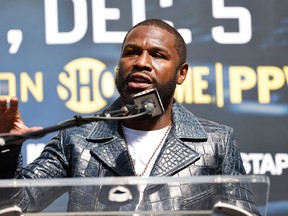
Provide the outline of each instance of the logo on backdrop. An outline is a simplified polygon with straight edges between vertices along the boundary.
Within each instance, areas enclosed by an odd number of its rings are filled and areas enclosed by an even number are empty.
[[[79,58],[67,63],[64,67],[64,71],[59,74],[58,78],[60,83],[57,87],[57,91],[59,98],[65,101],[65,106],[71,110],[75,112],[82,113],[92,113],[97,111],[103,108],[107,105],[107,98],[111,98],[114,93],[114,76],[110,71],[106,71],[106,65],[102,62],[96,59],[92,58]]]
[[[277,153],[274,155],[270,153],[246,153],[242,152],[241,154],[246,172],[249,174],[257,174],[264,175],[268,173],[272,175],[282,175],[284,171],[288,169],[288,154],[286,153]]]

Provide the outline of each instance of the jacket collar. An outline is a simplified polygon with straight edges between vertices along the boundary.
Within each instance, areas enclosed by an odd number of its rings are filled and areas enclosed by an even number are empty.
[[[152,169],[151,174],[152,176],[161,175],[159,176],[172,175],[179,170],[184,168],[199,159],[199,154],[194,150],[185,144],[184,141],[197,142],[207,140],[207,134],[196,117],[177,102],[174,102],[172,111],[173,115],[173,126],[165,143]],[[87,138],[88,142],[97,143],[91,150],[92,154],[97,157],[110,167],[121,176],[129,176],[134,175],[132,164],[129,158],[127,145],[125,143],[121,129],[113,120],[101,121],[95,123],[95,126],[91,133]],[[166,158],[173,158],[173,164],[169,163]],[[165,166],[169,164],[169,167]]]
[[[175,101],[173,105],[172,113],[173,117],[173,122],[175,127],[173,128],[175,133],[177,137],[181,139],[194,140],[198,140],[200,139],[207,140],[207,135],[204,129],[198,120],[198,118],[196,117],[189,111],[181,105],[176,101]]]
[[[115,121],[110,120],[102,122],[97,122],[91,133],[89,137],[85,139],[94,145],[91,149],[91,154],[96,157],[97,157],[105,164],[113,170],[117,175],[122,176],[133,176],[134,174],[133,164],[131,163],[130,158],[128,152],[128,148],[123,137],[123,134],[120,127],[118,127],[118,124],[115,124]]]

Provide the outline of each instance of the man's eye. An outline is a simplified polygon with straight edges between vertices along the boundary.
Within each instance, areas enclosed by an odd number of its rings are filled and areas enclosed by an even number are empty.
[[[154,53],[154,55],[152,55],[156,58],[165,58],[165,56],[160,53]]]
[[[134,50],[127,50],[124,54],[129,56],[130,55],[137,55],[137,52]]]

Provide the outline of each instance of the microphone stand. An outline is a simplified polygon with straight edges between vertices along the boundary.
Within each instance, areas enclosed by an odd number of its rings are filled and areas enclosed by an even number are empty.
[[[35,138],[35,139],[40,138],[49,133],[64,129],[71,128],[69,127],[79,126],[92,122],[103,120],[121,120],[135,118],[148,114],[151,114],[151,110],[147,109],[142,110],[138,113],[130,115],[127,115],[132,111],[138,110],[136,105],[128,105],[130,106],[125,106],[118,110],[114,110],[109,112],[105,112],[104,114],[97,114],[93,116],[83,117],[77,115],[72,119],[67,120],[56,125],[44,128],[43,129],[27,133],[21,134],[11,134],[7,133],[3,134],[0,134],[0,148],[1,150],[5,149],[9,144],[9,148],[17,147],[17,145],[11,146],[11,144],[16,142],[23,141],[23,140]]]

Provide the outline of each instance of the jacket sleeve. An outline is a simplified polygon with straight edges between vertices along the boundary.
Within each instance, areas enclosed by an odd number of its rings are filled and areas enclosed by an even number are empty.
[[[234,134],[234,130],[231,128],[229,128],[228,133],[227,133],[224,141],[225,143],[225,152],[222,165],[220,170],[222,175],[241,175],[246,174],[246,172],[243,163],[240,153],[240,151],[237,145]]]
[[[230,183],[222,183],[220,191],[223,193],[223,201],[238,206],[247,210],[255,215],[260,215],[260,214],[255,203],[254,198],[250,184],[246,182],[234,182]],[[242,175],[246,174],[246,172],[241,157],[240,152],[235,140],[233,128],[229,128],[226,138],[225,142],[225,153],[222,164],[221,169],[222,175]]]
[[[31,163],[26,166],[22,168],[22,172],[19,174],[19,178],[61,178],[67,177],[68,163],[66,156],[64,143],[65,131],[61,131],[58,135],[51,139],[49,143],[45,147],[40,156]]]
[[[66,177],[67,173],[68,162],[64,150],[63,139],[65,132],[61,132],[56,136],[47,144],[39,157],[31,163],[24,167],[23,166],[21,150],[21,146],[17,146],[10,149],[5,149],[0,152],[0,179],[21,178],[19,179],[34,178],[47,178]]]
[[[63,178],[67,176],[68,164],[65,153],[63,143],[63,132],[61,132],[51,140],[45,147],[39,157],[30,164],[24,167],[22,167],[20,148],[2,153],[0,160],[0,172],[1,178],[35,179],[50,178]],[[21,207],[24,212],[28,212],[41,211],[67,190],[67,188],[43,187],[15,188],[8,188],[4,198],[7,200],[9,199]]]

